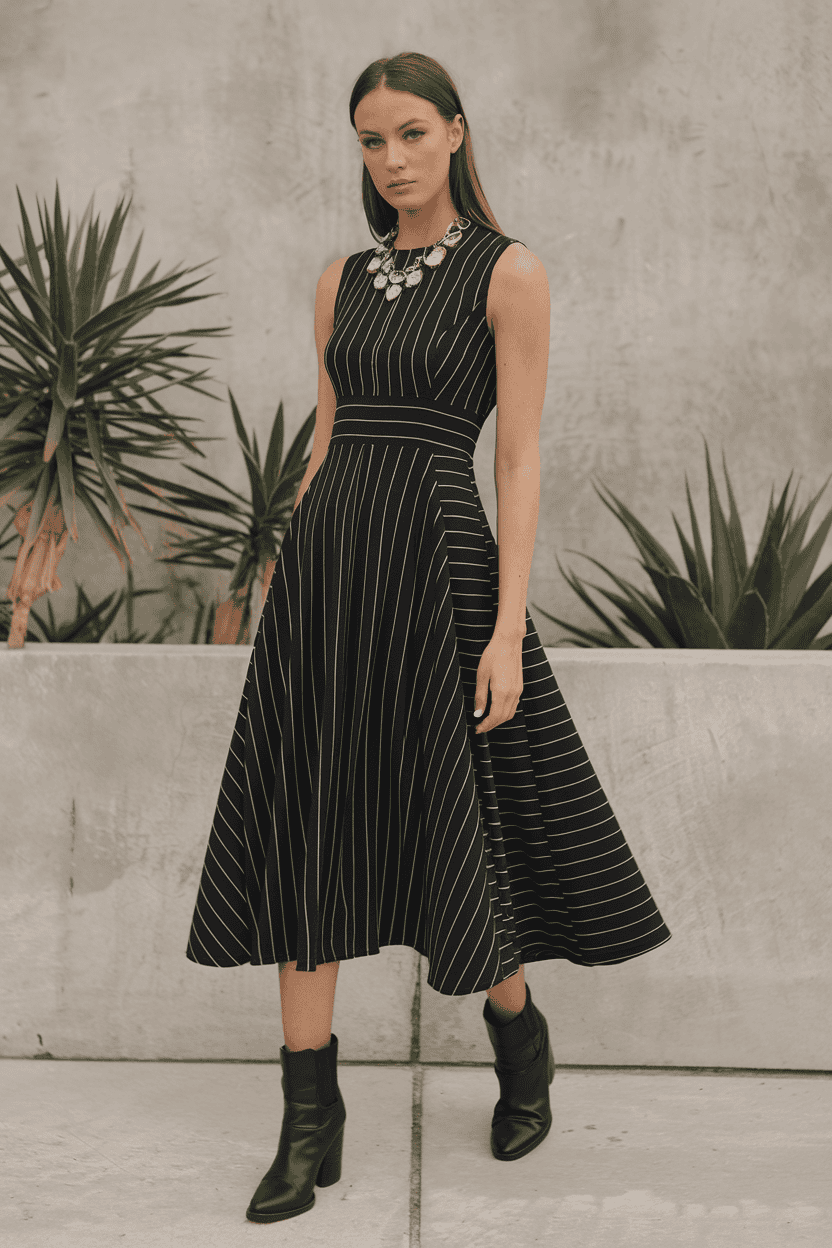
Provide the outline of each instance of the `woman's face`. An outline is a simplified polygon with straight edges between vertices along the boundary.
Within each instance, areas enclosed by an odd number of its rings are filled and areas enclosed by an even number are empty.
[[[463,136],[463,120],[459,113],[451,123],[446,123],[431,102],[410,93],[395,91],[381,85],[363,97],[356,108],[354,118],[365,164],[379,194],[395,208],[405,210],[418,208],[440,192],[448,181],[450,156],[460,146]],[[398,188],[389,184],[399,181],[406,183]]]

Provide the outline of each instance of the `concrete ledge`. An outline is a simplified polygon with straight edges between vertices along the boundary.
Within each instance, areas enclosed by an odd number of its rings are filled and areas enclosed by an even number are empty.
[[[674,937],[665,947],[625,965],[585,969],[554,961],[529,966],[529,983],[550,1024],[556,1056],[562,1063],[832,1069],[832,965],[828,899],[832,882],[832,655],[800,651],[585,651],[551,648],[546,653],[588,752]],[[4,867],[0,881],[0,1054],[101,1058],[275,1059],[282,1039],[277,968],[210,969],[188,963],[184,951],[206,841],[250,651],[233,647],[32,644],[22,651],[0,650],[3,716],[0,726],[0,838]],[[393,947],[341,965],[333,1025],[344,1060],[493,1062],[481,1015],[484,996],[448,999],[427,988],[424,961],[411,949]]]

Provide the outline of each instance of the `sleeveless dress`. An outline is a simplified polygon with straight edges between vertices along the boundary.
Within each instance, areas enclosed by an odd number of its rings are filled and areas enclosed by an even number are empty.
[[[498,605],[498,551],[474,480],[473,451],[496,398],[496,349],[484,315],[493,265],[513,240],[473,222],[440,265],[390,302],[366,271],[374,248],[349,256],[343,268],[324,362],[338,398],[330,445],[286,529],[257,630],[206,850],[186,957],[212,967],[297,961],[297,969],[379,953],[382,946],[406,945],[428,958],[428,985],[446,996],[485,991],[529,963],[559,958],[584,966],[622,962],[658,947],[670,937],[577,733],[527,610],[522,652],[524,689],[513,719],[478,735],[473,714],[478,661],[493,634]],[[396,253],[399,269],[412,262],[421,248]]]

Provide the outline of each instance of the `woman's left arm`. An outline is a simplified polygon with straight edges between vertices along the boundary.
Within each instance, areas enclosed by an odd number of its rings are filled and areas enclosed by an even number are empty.
[[[523,688],[522,641],[526,631],[526,598],[537,525],[540,489],[539,432],[547,380],[550,320],[550,293],[545,269],[539,259],[525,247],[507,247],[493,268],[489,293],[491,323],[494,329],[497,372],[497,422],[495,468],[498,502],[499,603],[493,638],[483,653],[478,670],[475,709],[483,712],[491,686],[491,704],[488,719],[479,724],[476,732],[485,732],[514,717]]]

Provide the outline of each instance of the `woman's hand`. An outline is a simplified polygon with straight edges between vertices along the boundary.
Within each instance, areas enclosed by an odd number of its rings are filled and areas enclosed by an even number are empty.
[[[522,638],[505,637],[495,633],[480,659],[477,675],[474,716],[483,714],[487,701],[489,686],[491,691],[491,705],[488,717],[475,728],[477,733],[486,732],[513,718],[523,691]]]

